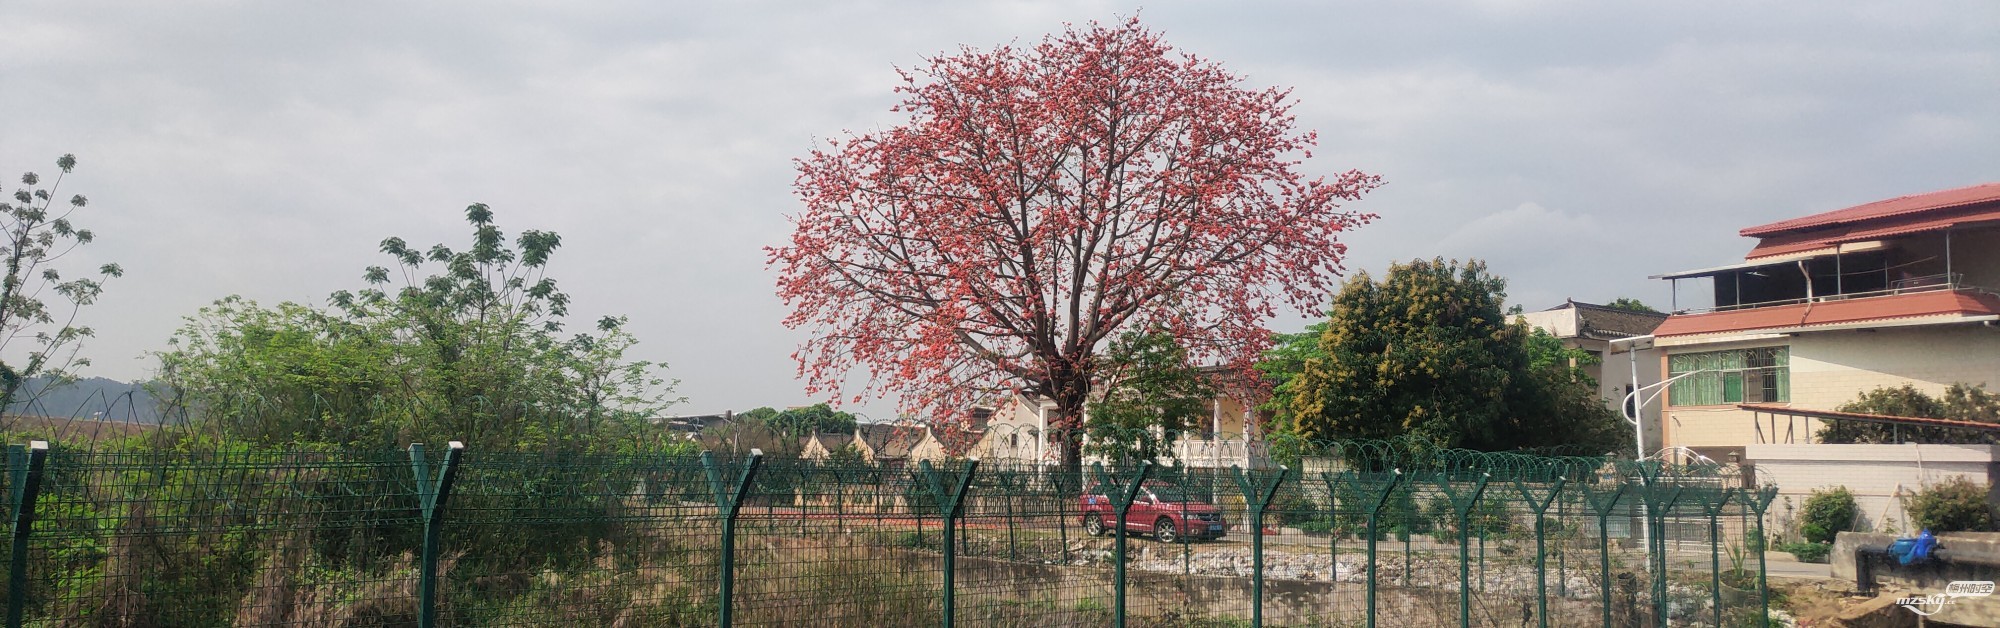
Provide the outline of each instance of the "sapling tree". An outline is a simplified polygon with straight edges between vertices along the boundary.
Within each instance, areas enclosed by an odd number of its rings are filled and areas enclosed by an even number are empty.
[[[400,238],[385,238],[380,249],[395,260],[396,269],[376,265],[363,271],[364,289],[333,292],[328,310],[288,303],[270,309],[232,296],[193,316],[160,355],[162,388],[176,404],[218,431],[263,442],[331,442],[345,444],[461,441],[485,449],[602,449],[660,444],[662,433],[650,424],[679,399],[671,396],[674,383],[660,374],[663,365],[629,357],[638,340],[626,330],[624,317],[602,316],[591,330],[575,333],[564,331],[569,299],[544,272],[561,239],[554,233],[530,230],[506,239],[486,204],[474,204],[464,214],[473,231],[471,245],[462,249],[440,244],[419,250]]]
[[[71,369],[88,365],[88,359],[76,355],[82,339],[95,335],[91,327],[77,324],[77,314],[101,295],[105,281],[122,275],[122,267],[113,263],[100,264],[93,275],[67,277],[57,263],[95,239],[91,230],[77,227],[71,219],[89,203],[80,193],[59,204],[57,200],[63,180],[74,170],[77,160],[67,153],[55,161],[60,173],[48,180],[33,172],[24,173],[10,200],[0,203],[0,259],[5,261],[4,275],[0,275],[0,408],[14,407],[28,379],[39,377],[61,381],[72,377]]]

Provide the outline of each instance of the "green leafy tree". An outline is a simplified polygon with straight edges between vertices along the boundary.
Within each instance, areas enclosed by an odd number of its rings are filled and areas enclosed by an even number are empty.
[[[1658,314],[1661,312],[1637,299],[1626,297],[1619,297],[1604,305],[1609,308],[1634,312]]]
[[[544,438],[555,433],[557,425],[535,426],[524,420],[558,391],[539,387],[554,378],[534,377],[537,368],[558,351],[559,333],[570,300],[543,271],[561,239],[556,234],[529,230],[517,237],[518,250],[509,246],[487,205],[477,203],[467,208],[466,216],[475,231],[472,246],[458,251],[439,243],[425,250],[410,247],[401,237],[386,238],[379,249],[397,262],[401,285],[397,288],[390,269],[380,266],[369,267],[363,277],[370,286],[356,293],[336,291],[330,301],[354,320],[386,326],[407,334],[410,363],[425,383],[430,409],[420,431],[486,442],[517,440],[539,430]],[[424,275],[426,265],[436,265],[441,272]]]
[[[1837,411],[1900,417],[1933,418],[2000,424],[2000,394],[1989,393],[1982,385],[1956,383],[1947,387],[1942,397],[1933,397],[1907,384],[1899,387],[1882,387],[1861,394],[1854,400],[1838,407]],[[1849,421],[1828,422],[1816,435],[1824,443],[1895,443],[1908,442],[1942,444],[1991,444],[2000,442],[1991,432],[1931,426],[1895,425]]]
[[[29,378],[43,377],[62,382],[73,378],[72,369],[89,365],[87,359],[76,356],[82,339],[95,335],[91,327],[74,324],[76,313],[99,298],[105,281],[123,275],[118,264],[101,264],[93,276],[64,278],[65,272],[55,263],[95,239],[92,231],[77,227],[71,219],[89,203],[84,195],[72,195],[62,207],[55,204],[62,182],[76,167],[76,157],[66,154],[55,161],[61,174],[46,182],[35,172],[23,173],[10,201],[0,201],[0,260],[6,265],[0,279],[0,357],[0,377],[0,408],[10,408],[25,400],[17,399]],[[17,343],[28,343],[25,354]]]
[[[1535,336],[1522,322],[1509,323],[1503,311],[1505,281],[1487,273],[1483,262],[1457,263],[1438,259],[1393,265],[1381,282],[1358,272],[1334,299],[1331,316],[1318,342],[1322,356],[1308,356],[1290,383],[1291,430],[1306,438],[1384,438],[1412,435],[1442,446],[1494,450],[1568,445],[1596,452],[1615,450],[1624,442],[1617,417],[1595,397],[1595,383],[1571,365],[1558,341]]]
[[[1085,429],[1088,436],[1088,452],[1119,460],[1151,460],[1167,453],[1181,433],[1193,429],[1206,414],[1216,391],[1206,376],[1191,362],[1187,351],[1168,333],[1159,331],[1123,333],[1109,345],[1098,372],[1104,376],[1097,398],[1090,402]]]
[[[1276,334],[1273,346],[1255,366],[1261,379],[1270,386],[1271,394],[1257,409],[1272,417],[1271,425],[1278,431],[1291,432],[1295,382],[1297,375],[1304,370],[1306,362],[1325,359],[1326,355],[1319,344],[1326,330],[1327,322],[1309,324],[1303,332],[1288,334]]]
[[[754,449],[779,457],[785,457],[799,452],[801,448],[797,438],[781,432],[766,421],[738,416],[735,420],[718,422],[703,429],[699,436],[702,446],[707,449],[744,455]]]
[[[475,234],[470,248],[459,252],[439,243],[420,253],[398,238],[384,240],[381,249],[397,261],[402,284],[397,288],[387,267],[370,267],[364,275],[368,288],[333,293],[330,311],[289,303],[269,309],[232,297],[190,318],[161,358],[163,387],[182,411],[226,433],[269,442],[329,442],[388,446],[406,442],[459,440],[488,449],[619,447],[664,438],[649,422],[677,400],[668,396],[674,383],[658,376],[658,364],[626,357],[637,340],[624,330],[625,318],[601,318],[592,332],[562,336],[569,299],[542,273],[561,239],[551,232],[524,231],[510,247],[485,204],[466,210]]]
[[[624,317],[604,317],[597,322],[595,334],[576,334],[569,338],[547,361],[559,366],[558,378],[569,385],[556,388],[549,411],[557,415],[575,417],[585,434],[595,434],[607,428],[622,434],[663,415],[668,408],[683,399],[667,395],[678,382],[659,376],[660,365],[651,361],[627,359],[626,354],[639,340],[623,328],[629,320]]]
[[[817,433],[854,433],[856,426],[856,419],[853,414],[835,410],[825,403],[819,403],[811,406],[792,408],[776,413],[766,420],[772,427],[785,434],[794,437],[807,437]]]
[[[409,419],[409,404],[395,402],[402,388],[398,375],[401,351],[389,329],[360,324],[302,305],[286,302],[270,309],[233,295],[200,310],[169,340],[171,349],[158,355],[163,397],[179,406],[169,406],[169,416],[197,417],[218,431],[260,442],[395,443]]]
[[[1514,400],[1522,412],[1541,412],[1560,421],[1564,430],[1562,439],[1522,446],[1566,450],[1571,453],[1590,454],[1628,451],[1631,447],[1631,431],[1628,423],[1600,397],[1597,381],[1588,374],[1585,368],[1600,363],[1601,359],[1592,353],[1565,345],[1562,340],[1539,328],[1528,329],[1523,345],[1528,357],[1528,367],[1521,375],[1527,385],[1518,391]]]

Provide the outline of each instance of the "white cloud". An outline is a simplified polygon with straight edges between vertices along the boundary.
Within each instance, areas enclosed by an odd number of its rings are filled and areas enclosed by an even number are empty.
[[[1592,216],[1552,210],[1533,202],[1525,202],[1511,209],[1491,213],[1458,226],[1435,245],[1439,255],[1488,258],[1512,255],[1546,256],[1556,254],[1551,245],[1574,241],[1600,239],[1609,234]]]
[[[800,335],[784,330],[760,247],[784,239],[792,200],[790,162],[820,137],[892,123],[894,70],[957,47],[1033,41],[1066,21],[1111,20],[1137,9],[1116,3],[992,2],[490,4],[198,3],[153,6],[71,0],[0,5],[1,38],[0,169],[41,169],[60,152],[77,152],[84,164],[71,184],[94,200],[82,222],[100,235],[86,259],[123,261],[129,272],[86,317],[101,335],[88,349],[105,376],[140,377],[181,316],[225,294],[312,301],[356,283],[381,238],[395,234],[420,243],[464,241],[458,210],[474,200],[493,204],[505,229],[554,229],[566,237],[553,271],[586,314],[627,313],[648,357],[670,361],[696,411],[804,402],[787,356]],[[1891,196],[1990,180],[2000,169],[2000,103],[1987,94],[2000,77],[2000,5],[1977,0],[1878,9],[1825,7],[1817,3],[1628,5],[1535,1],[1335,3],[1274,2],[1147,4],[1141,15],[1177,46],[1247,74],[1251,84],[1295,87],[1300,124],[1323,132],[1314,167],[1324,173],[1359,168],[1384,175],[1390,184],[1355,207],[1384,215],[1351,236],[1351,269],[1434,255],[1489,257],[1520,302],[1665,295],[1646,274],[1730,261],[1744,250],[1737,227]]]

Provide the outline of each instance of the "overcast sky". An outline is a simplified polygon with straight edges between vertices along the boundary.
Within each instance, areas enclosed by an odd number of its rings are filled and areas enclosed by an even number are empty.
[[[1388,185],[1352,206],[1382,219],[1350,235],[1350,268],[1375,270],[1412,257],[1482,258],[1510,282],[1510,300],[1531,309],[1631,295],[1665,307],[1669,289],[1647,275],[1737,261],[1752,243],[1734,234],[1745,226],[1906,194],[2000,180],[2000,4],[1989,0],[1911,3],[1735,2],[1611,3],[1590,1],[1113,3],[1097,2],[604,2],[582,3],[235,2],[109,3],[66,0],[0,3],[0,172],[52,171],[56,155],[75,152],[82,164],[63,190],[92,198],[79,222],[99,235],[72,269],[115,260],[128,270],[82,318],[99,333],[86,347],[94,376],[144,378],[182,317],[223,296],[323,304],[328,292],[358,286],[383,237],[463,245],[465,204],[490,203],[505,231],[554,230],[565,238],[550,272],[574,299],[578,327],[604,313],[629,315],[642,358],[668,362],[692,413],[807,403],[788,356],[804,333],[786,330],[762,249],[788,236],[793,160],[824,136],[891,123],[895,69],[959,47],[1033,41],[1069,22],[1112,21],[1136,11],[1176,47],[1222,63],[1256,86],[1294,87],[1299,122],[1323,138],[1309,170],[1330,174],[1354,167],[1383,176]],[[893,403],[862,406],[885,419]]]

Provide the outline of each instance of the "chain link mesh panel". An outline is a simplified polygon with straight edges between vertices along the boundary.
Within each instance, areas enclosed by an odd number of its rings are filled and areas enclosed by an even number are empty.
[[[1106,461],[1103,474],[1022,460],[983,460],[967,479],[965,461],[844,460],[763,459],[736,513],[733,550],[723,540],[724,497],[749,461],[743,456],[700,457],[683,454],[536,454],[465,451],[454,489],[442,503],[440,549],[425,556],[419,490],[408,452],[268,451],[230,444],[142,452],[57,449],[48,456],[25,555],[4,558],[25,561],[22,602],[29,626],[414,625],[419,614],[418,575],[425,560],[436,560],[439,626],[704,626],[720,622],[722,581],[733,582],[732,623],[745,626],[933,626],[951,617],[966,626],[1099,626],[1116,619],[1121,563],[1125,623],[1137,626],[1241,626],[1260,613],[1266,625],[1483,626],[1672,625],[1745,625],[1763,613],[1752,534],[1759,496],[1730,467],[1621,462],[1591,457],[1461,452],[1393,442],[1275,446],[1269,464],[1217,468],[1212,460],[1159,460],[1127,494],[1138,465]],[[1268,500],[1245,488],[1280,476]],[[9,488],[26,479],[9,466]]]

